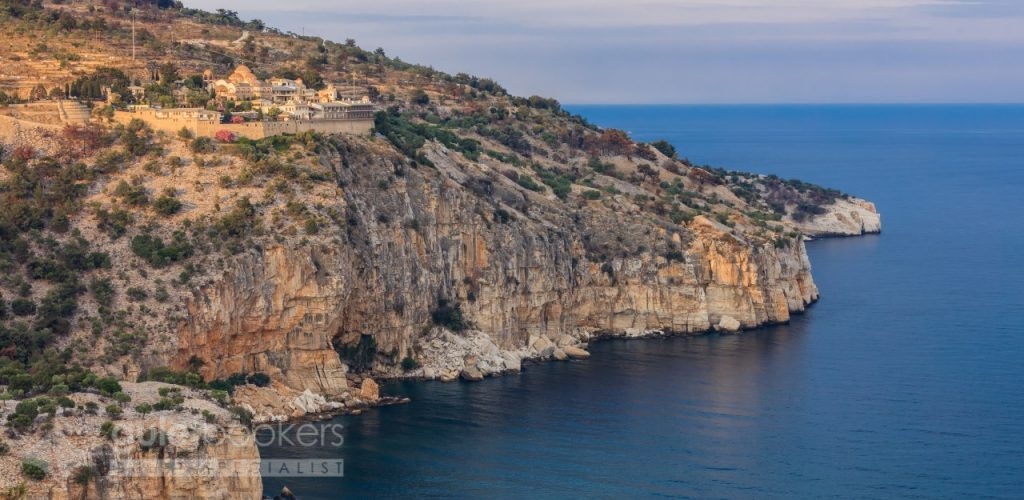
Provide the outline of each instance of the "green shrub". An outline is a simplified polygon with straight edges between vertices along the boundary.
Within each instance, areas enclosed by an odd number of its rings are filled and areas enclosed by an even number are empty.
[[[319,233],[319,226],[316,220],[312,218],[307,218],[304,223],[304,229],[307,234],[311,235],[315,235]]]
[[[401,360],[401,365],[402,370],[407,372],[416,369],[420,367],[420,363],[412,356],[412,351],[408,349],[406,356]]]
[[[215,228],[217,232],[224,236],[235,237],[240,237],[246,235],[252,230],[256,228],[256,209],[247,196],[238,200],[235,207],[215,224]]]
[[[614,164],[602,162],[599,158],[595,157],[591,157],[588,161],[588,166],[596,172],[603,174],[612,176],[616,176],[616,170]]]
[[[533,180],[533,178],[527,175],[521,175],[517,181],[520,186],[529,190],[537,192],[544,192],[544,187]]]
[[[10,448],[8,444],[4,440],[0,439],[0,456],[4,456],[8,454],[10,452]]]
[[[7,425],[16,431],[24,431],[30,428],[34,421],[25,415],[13,414],[7,416]]]
[[[588,190],[581,192],[584,199],[591,200],[595,200],[600,199],[602,195],[600,191],[592,190]]]
[[[184,385],[185,381],[185,372],[178,372],[166,367],[155,367],[150,369],[140,377],[140,381],[157,381],[171,384]],[[161,388],[157,391],[163,396],[163,392],[170,389],[168,388]]]
[[[53,416],[56,412],[57,406],[57,402],[54,400],[44,396],[40,396],[35,400],[38,406],[38,411],[40,415],[48,415]]]
[[[90,284],[89,289],[99,305],[106,307],[111,307],[115,293],[112,281],[108,278],[94,278]]]
[[[457,332],[466,330],[469,326],[462,313],[460,304],[450,304],[446,299],[439,299],[437,307],[431,313],[431,317],[434,324],[445,327],[452,331]]]
[[[157,268],[165,266],[170,263],[180,261],[191,257],[193,249],[186,239],[185,234],[180,231],[174,232],[173,241],[166,246],[161,238],[147,234],[141,234],[132,239],[131,246],[133,252],[152,266]]]
[[[153,405],[153,409],[156,411],[176,410],[184,401],[184,397],[178,391],[166,397],[162,397],[157,403]]]
[[[112,421],[108,420],[101,424],[100,431],[101,436],[112,440],[118,430],[115,424]]]
[[[168,439],[165,433],[159,429],[155,428],[150,428],[145,430],[139,440],[139,446],[144,451],[149,451],[153,449],[161,449],[168,445]]]
[[[151,160],[146,163],[143,167],[146,172],[156,175],[162,175],[162,169],[160,164],[156,160]]]
[[[118,171],[127,161],[127,157],[124,152],[117,150],[108,150],[105,152],[100,154],[96,159],[94,169],[99,173],[109,174]]]
[[[539,173],[542,182],[550,187],[555,195],[560,199],[565,199],[571,191],[572,178],[567,174],[561,174],[548,170],[540,170]]]
[[[152,204],[154,211],[160,215],[165,216],[170,216],[179,212],[182,208],[182,204],[176,197],[170,196],[165,194],[157,198]]]
[[[64,384],[57,383],[57,384],[52,385],[48,391],[50,395],[57,396],[59,401],[66,399],[69,401],[71,400],[65,396],[71,391],[68,385]],[[70,407],[74,407],[73,401]]]
[[[75,484],[84,486],[88,484],[96,474],[95,469],[91,466],[83,465],[75,468],[72,473],[72,477]]]
[[[214,145],[211,139],[207,137],[198,137],[191,141],[190,146],[190,150],[194,153],[200,154],[205,153],[212,153],[215,149]]]
[[[371,367],[375,358],[377,350],[377,343],[373,336],[363,334],[355,345],[336,345],[335,348],[338,353],[340,358],[355,372],[361,372],[366,370]]]
[[[149,200],[147,192],[144,186],[140,183],[138,184],[134,183],[130,184],[124,180],[121,180],[114,190],[113,195],[121,198],[126,204],[134,206],[143,206],[148,204]]]
[[[98,380],[95,387],[103,394],[107,396],[111,396],[116,393],[123,392],[122,388],[117,379],[110,377],[105,377]]]
[[[251,427],[253,422],[252,423],[253,413],[243,407],[239,406],[231,406],[228,410],[241,424],[247,427]]]
[[[411,100],[412,103],[418,105],[427,105],[430,101],[429,97],[424,90],[420,89],[416,89],[413,93]]]
[[[47,476],[48,464],[43,461],[35,459],[27,459],[22,462],[22,473],[27,477],[35,481],[41,481]]]
[[[129,212],[123,209],[113,209],[112,211],[102,208],[97,208],[95,213],[98,223],[98,228],[108,235],[112,239],[118,238],[126,233],[127,229],[134,221],[133,215]]]
[[[11,302],[11,309],[13,314],[17,316],[24,316],[35,315],[37,308],[35,302],[30,299],[18,297]]]
[[[225,406],[229,401],[229,391],[214,389],[210,390],[209,394],[212,399],[222,406]]]
[[[14,415],[22,415],[26,416],[30,419],[35,419],[39,414],[39,399],[27,399],[17,403]]]
[[[271,381],[270,377],[266,374],[261,372],[257,372],[248,376],[246,380],[249,384],[255,385],[259,387],[264,387],[269,386]]]
[[[105,407],[105,410],[108,415],[113,418],[119,418],[123,414],[123,410],[119,405],[115,404],[110,404]]]
[[[126,290],[126,294],[130,300],[138,302],[144,300],[148,297],[148,293],[143,289],[139,287],[131,287]]]
[[[650,143],[650,145],[666,156],[670,158],[676,158],[677,152],[674,146],[670,143],[664,140],[658,140]]]
[[[170,296],[166,288],[160,285],[154,292],[154,299],[157,301],[162,303],[167,301],[170,297]]]

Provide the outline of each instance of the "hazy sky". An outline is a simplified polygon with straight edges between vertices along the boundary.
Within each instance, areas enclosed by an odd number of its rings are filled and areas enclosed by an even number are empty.
[[[237,11],[243,19],[258,18],[279,29],[321,36],[339,42],[352,37],[365,49],[384,48],[389,55],[454,73],[459,71],[495,78],[515,94],[553,96],[566,103],[748,103],[797,102],[1024,102],[1024,0],[647,0],[615,3],[607,0],[518,0],[514,2],[437,0],[375,0],[359,2],[320,0],[186,0],[186,5],[211,10],[222,8]]]

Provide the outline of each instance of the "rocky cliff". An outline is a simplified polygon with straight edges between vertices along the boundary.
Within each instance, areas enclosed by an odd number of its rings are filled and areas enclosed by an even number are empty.
[[[142,414],[126,407],[121,419],[113,421],[114,427],[105,436],[101,425],[109,418],[82,409],[62,408],[49,420],[45,432],[24,434],[9,442],[14,450],[8,455],[0,456],[0,498],[23,498],[59,500],[90,498],[118,500],[139,499],[225,499],[236,498],[259,499],[263,493],[259,472],[240,468],[241,473],[212,473],[259,463],[259,454],[251,432],[232,420],[228,412],[200,394],[185,389],[179,408]],[[157,392],[160,388],[182,391],[179,387],[152,382],[140,384],[125,384],[124,390],[136,404],[156,404],[160,398]],[[46,477],[38,481],[20,481],[22,462],[36,463],[46,471]],[[73,399],[81,406],[90,402],[105,404],[110,401],[93,394],[74,394]]]
[[[202,445],[207,421],[277,420],[386,402],[371,377],[480,378],[520,370],[524,360],[586,359],[586,343],[597,337],[733,332],[788,320],[818,298],[804,244],[805,238],[880,232],[880,218],[871,202],[795,180],[692,164],[665,141],[639,143],[620,130],[599,128],[566,111],[553,98],[512,96],[494,80],[435,71],[346,44],[278,32],[222,14],[134,4],[131,9],[94,9],[85,3],[30,3],[7,10],[14,74],[58,53],[84,53],[46,78],[47,85],[88,93],[91,122],[61,128],[52,104],[0,108],[0,398],[37,402],[2,409],[14,452],[1,460],[3,494],[59,498],[252,498],[260,493],[258,478],[178,476],[170,473],[126,480],[106,473],[111,460],[188,458],[247,460],[256,457],[256,448]],[[230,104],[197,88],[212,75],[231,73],[235,60],[249,59],[258,52],[253,71],[321,84],[359,80],[378,106],[372,134],[328,135],[309,132],[250,140],[217,133],[217,141],[133,120],[115,124],[115,106],[138,99],[126,82],[144,81],[149,102],[227,109]],[[112,385],[146,379],[191,386],[197,407],[159,401],[160,411],[123,409],[127,440],[120,444],[99,435],[98,403],[116,422],[125,404]],[[117,56],[116,44],[131,41],[136,28],[152,39],[136,62]],[[175,438],[170,446],[142,449],[137,439],[154,428]],[[39,483],[16,460],[44,459],[54,467]],[[158,63],[160,75],[178,74],[195,89],[156,80],[147,63]],[[245,46],[178,43],[182,38],[236,41],[245,32]],[[144,389],[132,404],[154,402]],[[43,398],[46,416],[33,408]]]
[[[431,157],[436,168],[408,168],[385,193],[375,188],[379,176],[405,164],[401,158],[357,148],[344,154],[335,151],[320,157],[338,175],[342,209],[348,216],[342,237],[305,246],[272,244],[234,256],[222,277],[194,291],[188,302],[188,318],[179,331],[175,364],[182,367],[192,355],[205,359],[204,375],[212,379],[237,372],[265,371],[294,389],[336,396],[347,390],[345,360],[338,358],[338,348],[372,336],[375,356],[365,369],[379,375],[451,378],[479,362],[483,375],[518,370],[522,359],[553,357],[560,348],[583,343],[595,335],[662,333],[694,334],[716,329],[731,331],[787,321],[818,298],[802,237],[765,239],[700,215],[683,225],[669,224],[642,211],[625,196],[572,206],[525,191],[505,176],[474,173],[439,151]],[[826,213],[798,226],[811,235],[878,230],[878,218],[868,203],[850,198],[829,206]],[[439,331],[435,315],[439,308],[457,306],[471,332],[454,335]],[[397,365],[406,356],[423,366],[404,371]]]
[[[796,228],[810,237],[858,236],[866,234],[876,234],[881,232],[881,218],[873,203],[855,198],[844,198],[836,200],[834,204],[826,208],[824,213],[810,220],[796,223]]]

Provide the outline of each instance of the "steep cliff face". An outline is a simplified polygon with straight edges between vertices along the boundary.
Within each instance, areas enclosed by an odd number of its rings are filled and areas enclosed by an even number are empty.
[[[741,232],[700,215],[685,225],[671,225],[641,212],[618,212],[587,204],[573,207],[520,190],[504,176],[474,177],[456,162],[436,157],[437,169],[409,168],[385,193],[375,188],[375,171],[387,172],[396,166],[386,160],[361,169],[341,167],[343,158],[328,155],[323,161],[334,163],[344,192],[343,207],[348,216],[344,236],[303,246],[272,244],[234,256],[221,279],[195,291],[188,303],[188,320],[181,328],[175,362],[182,367],[192,355],[206,360],[204,376],[213,378],[237,372],[265,371],[295,389],[337,395],[346,389],[345,367],[334,348],[356,343],[362,334],[374,337],[377,354],[375,371],[396,375],[398,360],[413,352],[425,366],[434,362],[423,344],[431,339],[432,313],[442,304],[457,304],[475,331],[483,333],[500,353],[514,353],[515,360],[498,365],[493,371],[517,368],[519,359],[541,355],[530,347],[534,338],[556,339],[569,333],[577,342],[597,333],[660,331],[681,334],[700,333],[734,321],[742,328],[784,322],[819,297],[801,238],[769,240],[744,236]],[[509,213],[500,219],[495,209],[499,206]],[[371,157],[364,150],[348,159]]]
[[[308,388],[323,394],[337,395],[346,387],[345,370],[331,344],[331,333],[342,327],[341,307],[348,302],[353,288],[352,276],[338,271],[344,268],[344,254],[337,248],[308,248],[300,252],[278,246],[259,251],[251,251],[235,258],[231,269],[214,285],[197,290],[188,302],[188,321],[183,325],[178,348],[183,361],[195,355],[207,361],[204,374],[210,379],[237,373],[265,372],[295,388]]]

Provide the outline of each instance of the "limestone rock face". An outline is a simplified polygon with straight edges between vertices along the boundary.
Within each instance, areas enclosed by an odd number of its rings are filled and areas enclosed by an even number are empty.
[[[316,267],[322,257],[320,251],[297,253],[276,246],[257,254],[248,254],[236,260],[236,266],[226,278],[215,285],[194,291],[194,299],[188,302],[189,314],[178,346],[180,359],[195,355],[209,362],[203,369],[207,378],[217,378],[240,372],[263,372],[295,389],[310,389],[319,394],[336,395],[347,389],[346,371],[332,345],[329,332],[339,329],[341,320],[337,307],[344,302],[347,285],[338,277],[327,276]]]
[[[524,195],[515,183],[499,175],[482,182],[435,150],[430,157],[438,169],[409,169],[385,192],[354,168],[337,167],[340,184],[346,186],[342,209],[348,214],[347,235],[304,243],[268,244],[229,258],[222,277],[193,290],[170,364],[184,368],[192,355],[205,361],[203,376],[217,378],[240,372],[264,372],[292,389],[334,397],[346,391],[346,368],[335,348],[356,345],[362,335],[373,337],[377,355],[367,370],[385,376],[424,376],[452,381],[467,369],[466,354],[478,357],[474,365],[482,376],[519,371],[524,358],[550,358],[594,334],[617,333],[636,337],[652,331],[691,335],[712,330],[728,315],[743,328],[788,321],[792,312],[802,311],[819,296],[802,240],[792,238],[781,242],[755,238],[699,215],[683,226],[658,226],[645,213],[568,211],[565,202],[531,193]],[[459,306],[469,328],[458,333],[430,327],[440,299]],[[508,221],[495,220],[493,199],[508,199]],[[412,350],[421,367],[405,373],[397,363]],[[529,195],[529,209],[514,209]],[[647,244],[611,249],[635,241]],[[327,163],[340,164],[339,158],[324,158]]]
[[[478,381],[483,380],[484,376],[481,370],[474,364],[466,366],[461,372],[460,375],[464,380],[471,381]]]
[[[183,365],[192,354],[206,360],[205,375],[212,379],[238,372],[263,372],[295,389],[336,396],[347,388],[344,367],[333,345],[372,331],[380,352],[403,352],[417,344],[423,323],[428,325],[438,292],[464,297],[472,285],[476,300],[461,302],[462,310],[480,334],[451,334],[443,339],[447,347],[430,351],[436,360],[445,357],[444,351],[483,354],[499,371],[513,368],[500,358],[502,351],[535,350],[543,357],[553,356],[558,344],[565,345],[564,333],[578,330],[619,332],[660,330],[678,333],[700,333],[717,325],[728,315],[746,328],[789,320],[791,311],[801,311],[818,297],[802,242],[788,248],[749,245],[700,216],[693,223],[695,237],[688,246],[686,262],[666,262],[663,258],[647,254],[613,260],[617,275],[613,282],[596,265],[574,256],[572,241],[543,243],[526,236],[518,250],[505,243],[495,249],[507,253],[499,258],[490,258],[480,227],[461,237],[476,243],[471,247],[454,245],[449,256],[439,250],[420,256],[416,248],[424,242],[415,236],[395,242],[409,245],[406,255],[378,264],[357,262],[368,257],[333,248],[292,249],[280,246],[238,256],[233,267],[219,283],[197,290],[189,305],[190,317],[181,330],[177,362]],[[439,269],[428,274],[413,262]],[[463,363],[454,363],[449,369],[461,370]]]
[[[293,400],[291,404],[295,409],[296,416],[302,416],[308,414],[314,414],[323,411],[327,405],[327,401],[322,395],[314,394],[307,388],[305,391]]]
[[[881,232],[881,218],[874,204],[863,199],[853,198],[846,199],[840,198],[833,204],[825,207],[826,212],[811,219],[796,223],[797,228],[806,234],[813,236],[856,236],[865,234]]]
[[[720,320],[716,328],[717,330],[731,333],[736,332],[740,330],[741,326],[740,322],[734,318],[730,316],[723,316]]]
[[[586,359],[590,357],[590,353],[582,348],[575,346],[567,346],[563,348],[565,353],[569,358],[574,359]]]
[[[377,383],[371,378],[367,377],[363,379],[360,390],[360,397],[369,401],[376,401],[380,398],[379,387]]]
[[[334,411],[342,407],[343,403],[336,401],[327,400],[323,395],[315,393],[308,389],[300,391],[291,388],[283,384],[276,383],[269,387],[259,387],[252,385],[246,385],[237,387],[233,396],[233,402],[251,412],[255,423],[281,422],[300,417]]]

